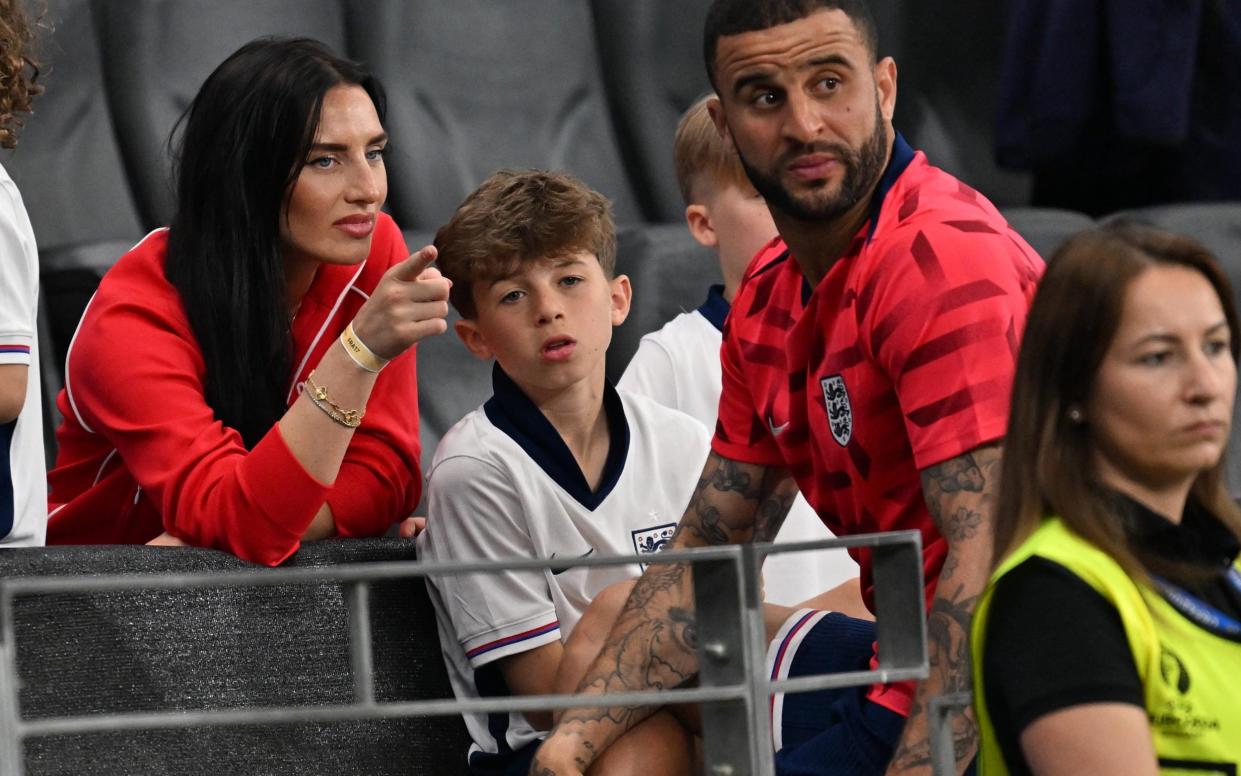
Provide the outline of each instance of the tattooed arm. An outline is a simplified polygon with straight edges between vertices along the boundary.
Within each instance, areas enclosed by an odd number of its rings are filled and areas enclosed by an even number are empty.
[[[653,564],[640,576],[598,656],[586,673],[578,692],[587,695],[678,687],[693,678],[697,671],[696,636],[692,574],[688,564]],[[676,549],[774,539],[798,490],[787,470],[739,463],[712,453],[669,547]],[[659,708],[654,706],[570,710],[564,714],[538,752],[531,769],[532,776],[569,776],[583,773],[611,743]]]
[[[998,445],[987,445],[922,471],[921,476],[925,501],[939,531],[948,543],[948,550],[928,616],[929,678],[919,686],[910,716],[887,772],[890,776],[909,773],[930,774],[931,765],[929,734],[929,701],[937,695],[968,691],[970,684],[969,626],[974,606],[985,585],[990,564],[994,502],[998,484],[1001,449]],[[958,774],[966,768],[977,749],[977,728],[971,711],[966,710],[952,717],[954,752]]]

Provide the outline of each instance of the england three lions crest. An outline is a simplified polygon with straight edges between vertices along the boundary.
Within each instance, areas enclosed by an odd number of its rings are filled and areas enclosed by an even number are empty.
[[[824,396],[830,430],[835,441],[842,447],[846,447],[851,440],[853,428],[853,416],[849,397],[845,383],[841,375],[837,374],[821,379],[821,386]]]

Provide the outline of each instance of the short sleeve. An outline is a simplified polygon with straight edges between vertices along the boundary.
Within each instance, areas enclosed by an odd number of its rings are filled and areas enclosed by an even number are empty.
[[[1090,703],[1111,702],[1143,706],[1143,689],[1118,611],[1100,594],[1061,565],[1041,558],[1028,559],[1000,578],[992,595],[984,643],[983,676],[987,707],[1006,758],[1010,762],[1022,762],[1018,743],[1021,732],[1039,717],[1068,707]]]
[[[35,307],[37,302],[37,266],[33,245],[28,243],[28,236],[16,219],[25,219],[25,213],[11,183],[6,180],[0,191],[0,364],[30,365],[31,361],[31,348],[34,336]]]
[[[671,354],[651,334],[642,337],[637,351],[629,363],[616,387],[634,394],[645,396],[667,407],[681,409],[678,387],[676,383],[676,371]]]
[[[719,411],[711,449],[718,454],[738,462],[768,466],[784,466],[784,459],[765,420],[757,414],[746,375],[739,337],[734,326],[737,316],[731,314],[724,324],[721,352],[721,390]]]
[[[878,268],[858,294],[859,330],[867,333],[871,355],[888,376],[899,402],[917,468],[924,469],[1002,437],[1006,429],[1010,393],[1020,338],[1039,271],[1030,256],[1005,234],[1002,223],[994,228],[984,222],[948,222],[904,226],[887,237],[879,252]]]
[[[510,478],[493,464],[471,456],[452,456],[436,463],[429,478],[428,524],[420,545],[430,560],[442,561],[528,559],[536,556],[527,526],[524,505]],[[511,571],[499,573],[447,575],[428,580],[437,588],[456,637],[474,668],[560,639],[559,623],[545,573],[539,570]]]

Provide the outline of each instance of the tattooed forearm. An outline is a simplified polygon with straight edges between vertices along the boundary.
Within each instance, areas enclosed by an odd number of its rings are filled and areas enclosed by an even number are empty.
[[[922,471],[922,481],[928,512],[949,546],[927,618],[929,677],[920,687],[904,732],[889,767],[888,774],[910,771],[926,772],[931,762],[928,711],[930,700],[938,695],[966,691],[969,687],[969,628],[974,606],[984,586],[990,566],[991,520],[1001,452],[999,447],[989,445]],[[952,715],[953,749],[958,769],[964,769],[976,751],[978,734],[972,714],[968,709]]]
[[[784,470],[741,463],[711,454],[678,530],[678,546],[716,545],[754,541],[770,541],[777,533],[797,492],[796,485]]]

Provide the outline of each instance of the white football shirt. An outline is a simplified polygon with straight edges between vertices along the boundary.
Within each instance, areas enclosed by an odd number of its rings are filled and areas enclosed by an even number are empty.
[[[697,310],[679,315],[658,331],[645,335],[617,386],[623,390],[647,396],[665,405],[689,414],[713,431],[716,425],[722,377],[719,355],[722,342],[722,327],[730,306],[722,295],[723,286],[711,286],[707,300]],[[858,575],[858,566],[844,550],[773,555],[764,565],[765,600],[788,606],[794,605]],[[776,540],[783,543],[820,540],[834,536],[799,493]]]
[[[604,401],[611,434],[611,447],[600,486],[592,492],[569,450],[548,420],[497,366],[494,375],[495,396],[452,427],[439,443],[428,477],[428,528],[418,537],[420,558],[427,560],[530,558],[574,558],[656,552],[669,541],[697,482],[709,447],[707,431],[697,420],[643,397],[627,395],[608,386]],[[449,675],[458,699],[509,694],[495,660],[566,638],[595,595],[610,584],[639,576],[639,564],[619,566],[445,576],[428,580]],[[473,741],[469,761],[476,767],[503,759],[542,734],[530,727],[522,714],[465,715]]]
[[[24,402],[16,420],[0,425],[0,547],[40,546],[45,543],[47,512],[46,470],[43,445],[41,390],[36,314],[39,286],[37,251],[34,234],[19,191],[5,170],[0,165],[0,364],[20,364],[28,367]]]

